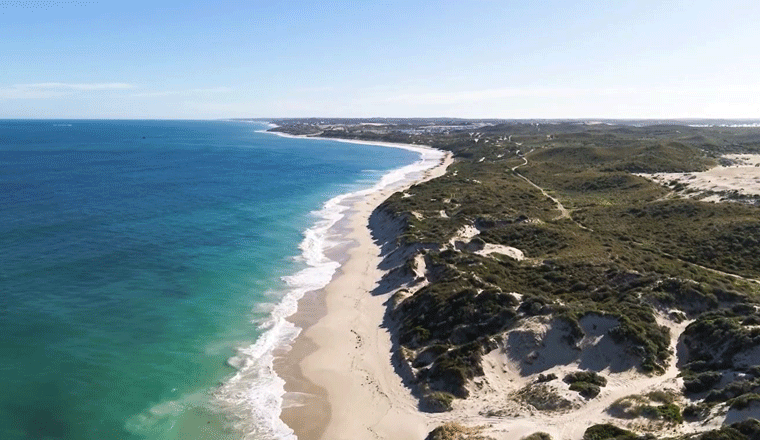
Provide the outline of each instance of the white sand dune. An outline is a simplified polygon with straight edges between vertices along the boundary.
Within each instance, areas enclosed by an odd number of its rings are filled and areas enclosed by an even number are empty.
[[[717,166],[703,172],[638,174],[666,186],[675,183],[684,184],[689,190],[682,193],[692,197],[715,202],[720,201],[729,193],[734,192],[745,195],[760,195],[760,155],[740,154],[722,156],[734,164]]]
[[[542,317],[527,318],[519,327],[508,332],[505,344],[484,357],[485,376],[474,381],[468,400],[456,401],[454,411],[429,417],[441,423],[454,421],[471,426],[485,426],[483,433],[497,440],[517,439],[535,432],[547,432],[556,440],[579,440],[589,426],[607,422],[642,430],[642,420],[621,420],[610,415],[607,410],[617,400],[633,394],[645,394],[651,391],[679,390],[682,385],[674,356],[664,374],[651,376],[622,368],[633,364],[633,358],[625,352],[624,348],[605,338],[606,330],[617,324],[613,318],[591,315],[583,319],[581,325],[586,335],[579,344],[583,351],[571,348],[563,337],[568,333],[563,322]],[[597,397],[589,400],[582,398],[561,380],[566,374],[580,370],[585,362],[590,371],[597,371],[609,381]],[[567,402],[569,408],[554,410],[540,410],[520,399],[519,392],[527,387],[539,387],[548,389]],[[671,330],[671,350],[675,353],[677,340],[690,321],[675,323],[662,316],[657,319]],[[707,428],[686,424],[670,427],[673,433],[699,432]],[[536,384],[537,375],[554,373],[560,378],[543,384]]]

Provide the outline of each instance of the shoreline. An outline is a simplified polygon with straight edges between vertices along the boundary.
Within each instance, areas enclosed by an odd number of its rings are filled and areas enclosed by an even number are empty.
[[[441,176],[452,162],[452,154],[425,146],[328,138],[316,138],[269,132],[278,136],[307,139],[318,139],[405,149],[419,153],[421,158],[412,165],[386,173],[376,187],[347,196],[350,207],[332,230],[345,243],[327,250],[332,260],[343,260],[330,281],[324,288],[308,293],[298,301],[298,309],[287,320],[302,330],[288,349],[280,349],[275,352],[274,370],[285,382],[281,420],[292,429],[299,440],[352,438],[395,438],[424,437],[428,430],[422,414],[417,411],[417,401],[392,367],[390,333],[381,326],[386,308],[384,303],[388,295],[374,296],[370,293],[384,274],[378,267],[380,263],[380,251],[371,236],[369,218],[374,209],[394,193],[426,180]],[[427,162],[426,168],[399,173],[402,169]],[[361,408],[361,416],[355,413]]]

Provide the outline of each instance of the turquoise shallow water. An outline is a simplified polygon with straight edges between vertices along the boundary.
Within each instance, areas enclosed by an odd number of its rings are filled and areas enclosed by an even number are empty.
[[[0,121],[0,335],[0,439],[104,439],[241,438],[214,409],[212,394],[236,372],[226,361],[256,341],[274,305],[291,287],[280,279],[305,268],[306,263],[297,259],[304,232],[320,219],[312,213],[333,196],[373,185],[384,172],[414,162],[419,156],[410,151],[325,141],[290,139],[257,132],[263,125],[216,121]]]

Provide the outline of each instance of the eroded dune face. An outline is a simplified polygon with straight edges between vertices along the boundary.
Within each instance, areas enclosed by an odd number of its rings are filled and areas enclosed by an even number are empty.
[[[672,356],[663,375],[648,375],[639,371],[640,360],[629,346],[616,342],[609,333],[620,324],[617,318],[590,313],[579,320],[582,336],[574,338],[572,328],[566,321],[548,316],[525,317],[517,327],[505,332],[500,346],[483,356],[484,375],[472,382],[470,398],[454,404],[454,410],[447,415],[453,420],[474,420],[487,427],[480,433],[496,440],[518,438],[537,432],[549,433],[554,439],[581,439],[589,426],[602,423],[633,423],[641,429],[653,432],[672,426],[667,422],[647,419],[639,407],[664,405],[659,399],[678,399],[683,386],[676,363],[676,357]],[[656,321],[670,330],[672,354],[676,352],[676,347],[690,320],[676,322],[659,313]],[[574,380],[590,380],[598,384],[596,394],[582,394],[587,388],[573,386]],[[681,426],[682,432],[697,432],[691,428]],[[718,427],[720,422],[714,419],[710,423]],[[735,413],[737,420],[746,414]]]
[[[639,362],[623,345],[615,342],[609,332],[620,324],[619,320],[614,318],[595,315],[587,315],[579,321],[585,336],[579,345],[581,352],[579,366],[581,370],[601,371],[605,370],[614,373],[624,372],[638,366]]]
[[[569,326],[561,320],[547,319],[543,317],[534,317],[525,320],[521,326],[507,333],[506,341],[504,349],[507,359],[514,363],[522,376],[530,376],[534,374],[542,373],[554,367],[567,365],[578,360],[580,351],[568,342],[571,340]]]
[[[544,372],[552,368],[577,363],[578,368],[582,370],[601,371],[605,370],[614,373],[628,371],[638,365],[637,358],[627,351],[626,347],[614,341],[608,331],[618,326],[620,322],[615,318],[588,314],[579,321],[584,336],[578,343],[574,342],[569,325],[563,320],[538,317],[526,319],[521,326],[508,332],[505,347],[505,352],[508,359],[517,365],[521,374],[527,376]]]

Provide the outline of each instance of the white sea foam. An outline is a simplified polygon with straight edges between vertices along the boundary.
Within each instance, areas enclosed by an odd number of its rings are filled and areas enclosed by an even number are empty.
[[[177,421],[181,414],[191,408],[206,408],[207,394],[201,391],[180,396],[173,400],[168,400],[160,402],[152,406],[145,411],[131,417],[125,421],[125,428],[130,432],[139,436],[146,436],[152,438],[159,438],[159,436],[169,436],[164,438],[174,438],[172,431]]]
[[[399,144],[385,144],[385,146],[408,149],[420,153],[421,159],[412,164],[385,174],[373,187],[337,196],[326,202],[321,210],[313,213],[317,219],[314,225],[304,232],[304,239],[300,245],[301,255],[297,258],[307,266],[293,275],[282,277],[288,289],[281,300],[272,310],[269,319],[259,325],[264,332],[253,345],[238,350],[237,354],[228,360],[229,364],[238,370],[234,376],[218,388],[216,397],[223,410],[231,416],[236,427],[245,433],[244,439],[293,440],[297,438],[291,429],[280,420],[284,393],[284,380],[277,376],[273,366],[275,351],[288,349],[302,330],[285,319],[297,311],[297,303],[305,294],[322,288],[329,283],[340,264],[327,258],[328,251],[340,242],[335,241],[332,229],[344,216],[354,201],[373,192],[388,188],[400,187],[403,183],[420,178],[426,170],[436,165],[444,155],[441,151]]]
[[[267,126],[266,128],[259,130],[254,131],[257,133],[268,133],[268,130],[273,129],[279,127],[279,125],[266,121],[257,121],[253,120],[255,121],[241,121],[245,123],[258,124],[262,124]]]

